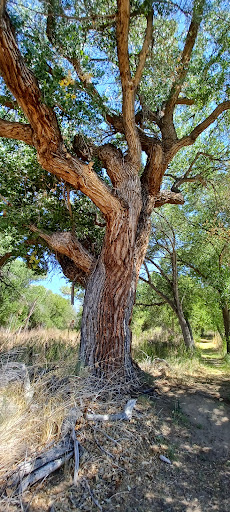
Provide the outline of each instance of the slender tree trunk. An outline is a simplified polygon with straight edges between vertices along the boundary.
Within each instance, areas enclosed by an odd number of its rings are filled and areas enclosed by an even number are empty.
[[[230,353],[230,322],[229,309],[227,304],[225,304],[222,308],[222,313],[224,326],[226,343],[227,343],[227,353]]]
[[[181,307],[177,313],[178,318],[182,332],[183,337],[186,348],[192,350],[190,349],[194,349],[194,340],[192,334],[190,325],[186,319],[185,318],[183,312]]]
[[[178,279],[177,260],[177,256],[175,248],[173,246],[172,259],[173,282],[172,286],[173,290],[174,302],[178,318],[182,332],[183,337],[186,348],[190,350],[194,348],[194,340],[192,334],[191,328],[189,323],[186,319],[183,311],[181,302],[179,297],[178,284]]]

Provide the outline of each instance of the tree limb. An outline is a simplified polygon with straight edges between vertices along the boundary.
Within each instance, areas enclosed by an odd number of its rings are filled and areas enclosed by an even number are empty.
[[[148,53],[149,47],[152,40],[153,18],[153,10],[148,14],[147,19],[147,25],[146,29],[145,38],[142,48],[139,54],[139,60],[134,79],[134,83],[136,89],[137,88],[140,82],[142,74],[145,64]]]
[[[230,100],[226,100],[219,104],[208,117],[193,129],[190,134],[185,136],[178,140],[171,146],[166,155],[166,159],[167,165],[177,153],[179,151],[184,147],[188,146],[193,145],[196,140],[200,134],[204,132],[223,112],[230,109]]]
[[[167,275],[160,266],[161,265],[159,265],[151,259],[150,258],[146,258],[148,261],[158,269],[160,273],[168,283],[171,288],[172,286],[172,282],[168,277]]]
[[[199,135],[206,129],[218,118],[221,113],[229,109],[230,109],[230,100],[226,100],[218,105],[208,117],[193,129],[190,135],[186,136],[182,139],[180,139],[184,142],[184,146],[193,144]]]
[[[0,137],[10,138],[13,139],[20,140],[26,143],[26,144],[33,145],[33,131],[30,125],[21,123],[8,121],[1,119],[0,120]]]
[[[87,251],[72,233],[68,232],[59,232],[48,235],[43,232],[34,225],[30,225],[30,230],[39,235],[42,239],[46,241],[48,245],[52,250],[56,251],[61,254],[66,256],[72,260],[78,268],[87,274],[91,273],[92,269],[96,262],[95,258]]]
[[[16,110],[18,109],[18,105],[16,101],[14,100],[10,100],[4,96],[1,95],[0,98],[0,105],[4,106],[10,109]]]
[[[49,0],[48,5],[48,10],[47,23],[46,34],[50,42],[54,47],[58,47],[59,50],[63,56],[73,67],[79,79],[81,85],[89,96],[90,97],[97,101],[98,106],[107,121],[107,115],[111,122],[112,116],[109,108],[104,104],[101,96],[97,89],[92,82],[92,80],[88,73],[84,73],[81,64],[80,59],[76,56],[70,56],[63,46],[62,41],[57,40],[56,31],[56,23],[55,18],[56,14],[54,12],[55,4],[50,0]],[[59,1],[58,3],[59,9],[61,13],[60,16],[64,14],[63,9]],[[114,16],[114,22],[117,15],[109,15],[109,19]]]
[[[7,0],[0,0],[0,17],[3,16],[6,6]]]
[[[195,0],[193,9],[193,13],[191,22],[188,30],[183,51],[181,55],[180,61],[175,71],[176,78],[172,86],[165,108],[165,118],[171,112],[172,112],[175,106],[184,81],[188,71],[188,68],[193,48],[194,47],[197,35],[202,18],[203,11],[205,0]]]
[[[0,268],[4,266],[12,255],[14,253],[10,252],[6,252],[4,255],[0,255]]]
[[[183,258],[179,257],[178,256],[178,260],[184,265],[187,266],[193,270],[194,270],[195,273],[204,279],[206,280],[210,279],[208,277],[208,275],[204,274],[199,268],[195,266],[191,263],[184,260]]]
[[[131,161],[137,172],[139,171],[141,162],[141,146],[135,123],[135,110],[134,106],[135,94],[135,84],[131,76],[129,61],[128,42],[130,11],[130,4],[129,0],[117,0],[118,9],[116,30],[117,46],[118,59],[122,90],[123,99],[122,106],[124,130],[126,139],[128,146],[128,152],[127,159]]]
[[[185,201],[181,193],[172,192],[171,190],[163,190],[156,196],[155,203],[155,208],[157,208],[163,205],[168,203],[171,204],[184,204]]]
[[[200,156],[205,156],[211,160],[218,161],[220,161],[220,159],[214,157],[208,153],[201,151],[200,151],[196,153],[196,154],[188,169],[184,174],[184,175],[177,178],[177,177],[169,173],[165,174],[166,177],[171,177],[175,180],[171,188],[171,191],[178,193],[180,192],[178,188],[179,186],[185,182],[192,182],[198,180],[204,185],[206,184],[206,183],[201,173],[191,177],[188,176],[191,172],[194,165]]]
[[[192,99],[190,99],[185,97],[181,97],[180,99],[180,97],[176,100],[176,104],[179,105],[185,105],[190,106],[194,104],[196,102]]]
[[[90,275],[82,270],[67,256],[56,251],[55,256],[62,269],[62,271],[66,278],[73,283],[78,283],[82,288],[86,288],[87,283],[90,276]]]
[[[122,420],[129,421],[132,417],[132,411],[136,404],[136,399],[132,399],[127,402],[122,412],[111,414],[104,414],[86,413],[85,416],[88,421],[117,421]]]
[[[163,302],[157,302],[149,304],[141,303],[137,303],[136,301],[135,306],[153,307],[156,306],[160,306],[165,305],[166,302],[165,301]]]
[[[16,43],[8,16],[6,14],[1,18],[0,31],[0,68],[6,84],[23,110],[30,123],[33,133],[33,139],[34,145],[37,151],[38,161],[44,169],[62,179],[71,185],[76,189],[80,190],[91,199],[108,219],[116,212],[121,212],[123,208],[119,199],[114,197],[109,189],[92,169],[92,166],[86,165],[76,158],[74,158],[68,152],[64,145],[55,114],[52,109],[42,103],[39,87],[35,78],[31,71],[27,68]]]
[[[147,280],[141,276],[140,275],[140,280],[141,280],[149,285],[164,301],[165,302],[169,304],[172,309],[173,309],[176,314],[177,312],[176,307],[172,301],[162,292],[158,289],[157,288],[151,281]]]
[[[116,148],[113,144],[109,143],[102,146],[97,146],[88,138],[81,135],[75,135],[73,144],[73,148],[76,153],[78,157],[85,161],[89,161],[93,159],[91,158],[98,157],[105,167],[109,176],[114,187],[118,186],[123,179],[124,175],[123,165],[124,159],[121,150]]]

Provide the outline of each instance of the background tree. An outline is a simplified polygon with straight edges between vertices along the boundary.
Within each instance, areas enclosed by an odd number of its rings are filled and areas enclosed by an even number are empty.
[[[177,257],[177,248],[176,235],[168,216],[168,218],[162,214],[154,215],[153,224],[149,247],[146,255],[144,265],[147,276],[140,275],[140,279],[147,284],[157,293],[159,297],[171,307],[178,319],[181,329],[185,345],[189,349],[194,348],[194,341],[190,324],[183,310],[182,301],[183,295],[180,299],[179,286],[179,277]]]
[[[137,307],[135,313],[135,322],[142,321],[144,328],[162,325],[176,332],[177,328],[176,318],[180,320],[177,310],[177,301],[185,322],[187,323],[190,337],[193,331],[198,337],[206,330],[217,330],[221,333],[222,320],[219,299],[219,292],[212,285],[210,279],[206,280],[200,277],[199,273],[190,268],[185,262],[186,257],[193,254],[196,261],[203,255],[203,242],[199,244],[200,239],[199,234],[194,229],[191,223],[187,222],[184,210],[176,212],[174,208],[163,208],[163,214],[157,215],[153,223],[149,247],[145,258],[147,269],[147,273],[141,273],[141,283],[138,287],[137,298]],[[164,305],[168,305],[173,313],[170,318],[168,309]],[[185,239],[185,232],[189,237],[189,245]],[[183,254],[182,260],[177,258]],[[200,211],[195,211],[197,217]],[[137,313],[140,308],[142,313]],[[208,204],[208,193],[206,198]],[[187,248],[189,254],[185,253]]]
[[[7,263],[5,265],[1,272],[0,301],[0,326],[5,327],[11,330],[26,330],[30,328],[42,327],[47,328],[55,327],[59,329],[65,329],[69,327],[71,321],[77,318],[76,312],[70,305],[68,300],[48,290],[44,287],[33,284],[38,278],[32,269],[28,269],[25,263],[21,260],[17,259]]]
[[[193,144],[216,121],[223,121],[223,113],[229,109],[226,78],[227,38],[225,21],[227,15],[224,2],[206,6],[204,0],[195,0],[193,5],[177,6],[171,3],[140,2],[123,0],[104,2],[70,4],[64,1],[52,0],[39,3],[40,12],[33,12],[26,3],[21,7],[8,3],[8,15],[5,9],[6,2],[2,0],[0,12],[0,68],[4,83],[2,87],[2,105],[5,112],[0,123],[0,136],[21,141],[32,147],[39,164],[48,174],[47,188],[53,190],[53,175],[58,182],[56,198],[59,193],[61,180],[65,185],[70,227],[53,230],[53,223],[44,230],[37,224],[30,225],[30,230],[41,238],[56,255],[64,270],[70,279],[86,286],[82,325],[81,346],[81,360],[101,376],[119,370],[129,375],[132,370],[130,322],[139,272],[148,243],[152,210],[166,203],[183,204],[181,193],[164,189],[163,177],[176,154]],[[93,244],[80,242],[75,233],[76,229],[70,204],[83,195],[92,201],[104,220],[106,227],[100,254],[95,252]],[[38,193],[32,192],[31,202],[38,199]],[[143,151],[147,158],[144,169],[142,163]],[[108,95],[108,81],[112,87]]]
[[[203,285],[213,289],[214,293],[212,301],[216,300],[221,311],[226,343],[228,353],[230,349],[230,318],[229,314],[230,288],[230,280],[229,257],[230,245],[229,212],[228,189],[228,178],[223,179],[219,178],[216,182],[214,188],[209,188],[209,193],[205,192],[205,202],[203,193],[196,200],[191,203],[183,213],[183,230],[180,235],[180,242],[179,260],[186,268],[190,270],[191,275],[195,275]]]

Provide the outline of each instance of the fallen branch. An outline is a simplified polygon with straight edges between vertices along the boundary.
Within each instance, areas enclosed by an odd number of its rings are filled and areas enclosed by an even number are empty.
[[[73,426],[72,433],[72,437],[74,445],[74,456],[75,460],[74,475],[73,481],[74,485],[77,485],[78,476],[79,466],[80,457],[79,450],[79,443],[77,439],[76,434],[74,427]]]
[[[128,421],[130,420],[132,416],[133,408],[134,408],[136,403],[136,399],[132,399],[127,402],[127,403],[123,411],[119,413],[111,414],[102,414],[86,413],[85,418],[89,421],[116,421],[121,420]]]
[[[62,440],[54,447],[50,449],[43,454],[39,455],[35,460],[29,461],[25,461],[21,464],[19,466],[17,470],[8,480],[8,487],[16,487],[21,482],[22,482],[24,477],[34,472],[54,460],[59,459],[64,455],[69,453],[73,453],[73,442],[67,439],[66,440]]]
[[[67,461],[73,456],[73,451],[72,451],[55,460],[50,462],[44,466],[41,467],[36,471],[32,473],[23,479],[17,491],[17,493],[22,494],[26,489],[34,484],[40,480],[43,480],[47,478],[50,474],[58,469]]]
[[[85,479],[84,478],[83,482],[87,488],[91,497],[92,501],[99,510],[101,511],[103,510],[102,507],[98,501],[95,497],[93,491],[90,486],[87,480]]]

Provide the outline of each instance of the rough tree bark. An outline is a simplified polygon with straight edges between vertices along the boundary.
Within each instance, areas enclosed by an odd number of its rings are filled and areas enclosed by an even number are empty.
[[[105,119],[114,131],[122,133],[127,144],[125,155],[112,144],[91,148],[91,155],[82,155],[80,146],[74,144],[75,154],[68,151],[64,144],[54,110],[43,103],[37,81],[26,65],[19,50],[9,18],[5,10],[5,2],[1,2],[0,17],[0,70],[6,84],[28,120],[28,124],[0,120],[0,136],[17,139],[35,147],[38,161],[43,168],[90,198],[101,212],[106,222],[106,232],[100,257],[97,261],[71,234],[66,240],[67,234],[53,235],[37,232],[53,250],[65,273],[72,281],[78,281],[86,287],[82,326],[81,359],[100,375],[110,375],[115,371],[129,376],[132,368],[130,323],[139,271],[147,248],[150,225],[150,216],[153,208],[166,203],[183,204],[182,195],[171,191],[160,191],[162,180],[169,163],[177,152],[184,147],[193,144],[198,136],[217,119],[222,112],[230,108],[230,101],[223,102],[201,123],[183,138],[178,139],[173,120],[173,114],[176,104],[180,103],[179,95],[185,78],[202,15],[203,1],[195,1],[195,6],[181,58],[175,71],[175,81],[165,105],[156,112],[148,112],[148,117],[161,131],[161,139],[153,133],[152,138],[140,126],[140,116],[135,115],[135,98],[152,40],[153,13],[150,9],[146,19],[146,35],[139,56],[135,74],[131,74],[128,49],[130,0],[117,0],[116,29],[117,51],[122,91],[122,114],[115,115],[105,106]],[[94,85],[88,83],[77,59],[66,55],[63,49],[63,54],[75,69],[81,84],[87,94],[100,102],[100,95]],[[107,186],[93,170],[92,154],[95,150],[111,180],[111,187]],[[48,13],[47,32],[51,44],[55,44],[52,8]],[[144,171],[140,178],[142,150],[146,152],[148,158]]]

